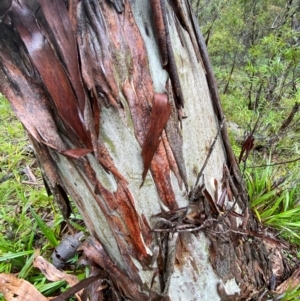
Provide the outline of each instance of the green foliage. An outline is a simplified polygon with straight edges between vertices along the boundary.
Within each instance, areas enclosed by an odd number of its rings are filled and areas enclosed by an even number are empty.
[[[209,53],[214,66],[220,89],[223,94],[222,99],[225,106],[228,100],[232,100],[229,95],[234,97],[245,108],[267,114],[271,111],[276,113],[284,111],[284,117],[291,111],[292,107],[299,99],[298,93],[300,66],[300,46],[298,42],[300,33],[297,28],[299,21],[294,13],[297,9],[296,3],[288,7],[286,1],[256,0],[243,1],[239,0],[217,0],[207,6],[207,1],[193,1],[198,5],[195,11],[198,11],[200,23],[207,41]],[[240,111],[228,102],[231,107],[230,111],[233,116]],[[289,104],[281,105],[285,100],[289,100]]]
[[[218,83],[223,107],[227,120],[236,124],[244,134],[229,127],[230,139],[237,157],[239,156],[244,139],[250,133],[258,118],[258,125],[254,133],[255,142],[254,149],[250,154],[246,163],[240,164],[244,172],[252,208],[258,218],[263,224],[279,230],[281,236],[296,244],[300,247],[300,187],[298,178],[299,168],[299,159],[300,123],[299,109],[300,97],[300,56],[299,5],[298,1],[270,0],[217,0],[213,1],[199,0],[194,0],[194,5],[208,46],[208,50]],[[298,288],[286,293],[282,300],[299,300],[300,290]],[[296,162],[275,166],[266,166],[262,168],[247,168],[260,165],[291,161],[293,158]]]
[[[239,125],[246,134],[250,132],[259,116],[258,126],[254,134],[256,140],[254,156],[250,156],[250,165],[261,165],[270,151],[272,152],[271,162],[299,157],[299,138],[300,123],[299,108],[300,98],[299,85],[300,71],[299,14],[297,14],[298,7],[295,2],[288,2],[281,0],[246,0],[219,0],[213,1],[195,0],[194,4],[205,37],[208,43],[208,50],[212,61],[219,86],[223,106],[227,119]],[[243,138],[231,133],[231,141],[238,157]]]
[[[263,169],[254,169],[250,174],[249,170],[245,172],[245,177],[252,208],[256,214],[257,218],[264,224],[281,230],[281,235],[300,245],[300,215],[299,196],[300,186],[299,182],[294,182],[292,176],[284,175],[279,176],[280,170],[271,166],[268,166]]]
[[[53,247],[56,247],[58,244],[58,242],[56,238],[55,234],[52,230],[51,227],[47,226],[44,222],[40,217],[40,216],[35,213],[34,210],[31,210],[31,212],[34,218],[38,225],[45,237],[46,237]]]
[[[63,218],[53,203],[51,198],[46,195],[46,191],[43,187],[41,176],[36,161],[29,148],[29,143],[22,126],[15,118],[6,99],[0,93],[0,109],[1,119],[0,142],[0,273],[18,273],[18,277],[25,279],[32,283],[45,295],[49,296],[54,292],[65,289],[66,285],[65,281],[61,281],[50,283],[40,271],[32,266],[35,253],[38,248],[44,257],[49,258],[61,236],[61,230],[63,223]],[[24,170],[27,168],[31,169],[37,179],[36,183],[30,182]],[[74,221],[70,221],[75,228],[82,230],[84,229],[81,225],[76,222],[73,215]],[[0,301],[4,299],[0,293]],[[79,269],[77,273],[83,273]],[[72,263],[74,264],[75,258]]]
[[[299,294],[300,290],[300,286],[299,284],[296,288],[292,289],[288,289],[286,293],[282,296],[281,300],[284,301],[299,301]]]

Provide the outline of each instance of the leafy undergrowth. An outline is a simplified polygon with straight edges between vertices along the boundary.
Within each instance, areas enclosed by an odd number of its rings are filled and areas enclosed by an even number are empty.
[[[39,249],[41,255],[50,260],[52,252],[59,242],[64,234],[69,233],[62,216],[53,201],[52,197],[48,197],[43,185],[41,174],[32,149],[22,126],[16,119],[6,99],[0,93],[0,114],[1,118],[0,139],[0,273],[13,273],[17,274],[19,278],[25,279],[34,284],[37,289],[46,296],[65,290],[67,286],[65,281],[49,282],[41,272],[32,266],[32,264],[35,254],[35,250]],[[85,275],[85,270],[77,268],[74,263],[76,258],[71,260],[66,272],[77,275],[81,280]],[[83,230],[79,214],[72,214],[71,219],[72,225],[79,230]],[[0,300],[6,300],[0,293]]]
[[[257,217],[263,224],[278,229],[283,237],[300,246],[300,225],[299,204],[300,186],[299,182],[300,138],[300,47],[299,40],[300,32],[295,21],[299,22],[299,3],[280,0],[276,1],[261,1],[215,0],[212,5],[204,5],[204,1],[194,1],[196,9],[208,47],[208,51],[212,62],[218,84],[223,108],[229,124],[229,131],[232,145],[238,159],[242,149],[247,153],[241,165],[249,192],[251,206]],[[243,143],[247,137],[254,138],[254,144],[243,148]]]
[[[300,100],[300,93],[296,93],[288,100],[282,101],[280,107],[275,108],[268,104],[258,112],[248,108],[247,102],[241,92],[237,92],[227,94],[222,96],[224,110],[226,115],[230,121],[229,128],[229,133],[232,145],[238,159],[243,149],[247,153],[247,147],[243,148],[243,144],[250,135],[254,140],[254,146],[249,148],[249,154],[241,161],[240,165],[248,189],[251,206],[257,217],[263,224],[280,230],[280,236],[286,239],[300,247],[300,180],[298,175],[300,164],[300,153],[299,144],[300,138],[299,129],[299,114],[297,109],[288,127],[282,131],[281,130],[293,108],[296,107]]]
[[[251,201],[251,206],[260,222],[268,226],[270,226],[280,230],[280,235],[291,242],[292,242],[300,247],[300,206],[299,199],[300,185],[298,180],[293,173],[288,174],[285,170],[283,175],[279,176],[280,172],[279,168],[272,166],[266,166],[265,168],[257,169],[251,172],[247,171],[245,173],[245,177],[247,185],[249,197]]]
[[[231,143],[238,159],[244,141],[247,136],[255,139],[253,147],[245,163],[241,163],[241,167],[245,172],[245,178],[249,190],[251,205],[257,217],[262,223],[280,230],[282,235],[300,246],[299,231],[299,182],[298,178],[300,153],[300,87],[299,83],[300,73],[299,14],[299,5],[298,1],[270,0],[260,1],[216,0],[210,5],[203,1],[193,1],[201,23],[218,84],[223,108],[229,124]],[[273,166],[256,167],[268,164]]]

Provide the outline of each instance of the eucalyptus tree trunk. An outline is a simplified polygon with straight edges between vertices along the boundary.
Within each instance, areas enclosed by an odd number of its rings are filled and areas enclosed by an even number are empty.
[[[84,243],[85,254],[104,269],[111,285],[111,300],[242,300],[254,298],[267,288],[271,279],[280,279],[284,270],[279,241],[259,234],[260,228],[248,209],[247,198],[236,161],[229,143],[215,81],[201,34],[188,0],[166,0],[70,0],[67,4],[61,0],[15,0],[1,2],[0,47],[0,90],[9,100],[16,114],[26,129],[33,144],[42,169],[46,184],[59,204],[66,219],[70,213],[69,195],[77,206],[92,237]],[[273,265],[278,254],[277,269]]]

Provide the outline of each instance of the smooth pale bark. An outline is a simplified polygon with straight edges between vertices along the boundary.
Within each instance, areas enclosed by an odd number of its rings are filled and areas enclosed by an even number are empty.
[[[247,238],[259,229],[252,216],[248,214],[243,189],[225,130],[217,136],[223,117],[211,68],[188,2],[179,0],[173,2],[144,0],[128,1],[69,1],[68,13],[62,1],[40,1],[40,8],[32,1],[14,1],[1,26],[0,90],[10,101],[13,108],[30,135],[50,190],[60,204],[67,218],[69,212],[65,191],[69,194],[78,208],[89,231],[96,240],[89,239],[85,246],[85,253],[104,268],[115,285],[115,290],[130,300],[183,300],[225,300],[236,293],[237,300],[259,293],[274,274],[282,276],[272,268],[272,259],[256,258],[252,253],[245,256],[246,250],[259,249],[262,257],[274,251],[277,241],[269,239],[269,250],[261,240],[252,244]],[[204,190],[204,196],[197,192],[186,217],[175,217],[179,208],[187,207],[193,194],[198,175],[208,156],[203,174],[196,186]],[[223,193],[225,202],[216,212],[212,203],[216,203]],[[205,225],[207,235],[194,229]],[[236,215],[232,215],[227,211],[234,203]],[[218,241],[219,231],[224,232],[224,240]],[[180,225],[192,231],[181,232]],[[158,228],[163,229],[159,234],[152,231]],[[220,216],[229,214],[223,221]],[[167,223],[173,218],[173,226]],[[215,136],[217,141],[212,149]]]

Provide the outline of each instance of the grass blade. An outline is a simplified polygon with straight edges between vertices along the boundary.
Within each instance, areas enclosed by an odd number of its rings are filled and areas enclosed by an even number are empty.
[[[52,246],[56,247],[58,244],[58,242],[56,238],[54,233],[50,227],[46,225],[42,219],[31,209],[31,212],[35,219],[40,229],[45,236],[52,245]]]

